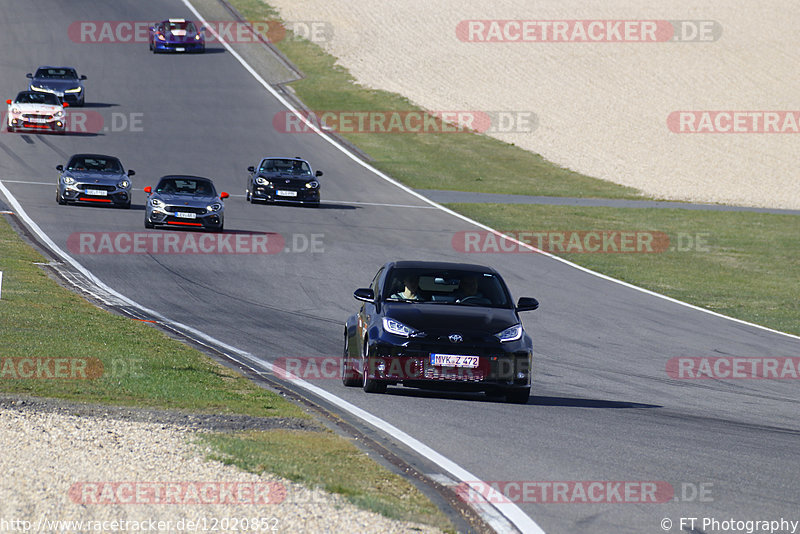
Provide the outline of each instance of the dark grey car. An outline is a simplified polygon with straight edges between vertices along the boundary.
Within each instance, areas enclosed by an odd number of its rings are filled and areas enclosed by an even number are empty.
[[[76,69],[69,67],[62,67],[40,66],[34,74],[29,73],[25,76],[31,80],[29,84],[29,90],[33,91],[50,93],[56,95],[62,102],[66,102],[75,106],[83,106],[85,103],[85,89],[82,82],[88,78],[84,75],[78,75]]]
[[[162,176],[154,190],[149,186],[144,189],[148,196],[146,204],[144,224],[146,228],[153,228],[157,226],[166,226],[205,229],[222,233],[224,226],[224,205],[223,200],[229,196],[226,192],[217,193],[213,183],[210,179],[196,176],[176,175]]]
[[[55,167],[60,173],[57,189],[57,202],[63,205],[71,202],[78,203],[104,204],[124,208],[130,208],[132,197],[132,184],[130,179],[135,173],[132,169],[126,172],[119,159],[113,156],[94,154],[75,154],[69,160],[66,166],[60,165]]]

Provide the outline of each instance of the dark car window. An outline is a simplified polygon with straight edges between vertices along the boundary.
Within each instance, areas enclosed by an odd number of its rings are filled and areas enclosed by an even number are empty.
[[[275,158],[273,159],[266,159],[262,161],[259,171],[274,173],[284,173],[304,175],[311,175],[311,169],[307,162],[301,160],[291,159],[283,159]]]
[[[118,159],[111,157],[89,156],[74,156],[67,165],[67,170],[76,171],[76,170],[85,171],[105,172],[114,173],[123,173],[122,166]]]
[[[39,68],[35,74],[35,78],[65,79],[77,79],[78,75],[74,68]]]
[[[504,284],[495,274],[483,272],[459,270],[439,270],[398,268],[389,273],[386,285],[383,290],[383,299],[393,301],[423,302],[507,308],[511,307],[511,301]]]
[[[158,184],[155,191],[159,193],[172,194],[200,195],[209,196],[216,196],[216,192],[212,183],[208,180],[191,178],[176,177],[162,179]]]
[[[15,102],[25,104],[59,105],[60,105],[60,102],[54,94],[50,93],[46,93],[27,91],[25,92],[21,92],[16,96]]]

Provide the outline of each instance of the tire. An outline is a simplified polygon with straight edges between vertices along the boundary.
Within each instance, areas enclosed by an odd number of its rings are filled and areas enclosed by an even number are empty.
[[[15,127],[9,125],[8,127],[7,125],[7,131],[10,133],[14,133],[15,131]]]
[[[345,332],[344,344],[344,348],[342,360],[342,381],[344,386],[349,387],[356,387],[362,385],[359,375],[350,367],[349,358],[349,340],[347,335]]]
[[[369,364],[369,343],[365,339],[364,350],[364,368],[362,374],[362,387],[365,392],[370,393],[384,393],[387,388],[386,384],[377,380],[369,378],[368,374]]]
[[[511,389],[506,391],[505,398],[507,403],[518,404],[527,404],[530,396],[530,387],[520,389]]]
[[[145,217],[144,225],[146,229],[153,229],[155,226],[146,218]]]
[[[130,209],[131,207],[131,202],[128,202],[120,206],[123,209]]]
[[[61,205],[66,205],[67,203],[66,199],[63,198],[57,188],[57,192],[56,199],[58,204]]]
[[[249,191],[250,190],[246,190],[246,201],[252,203],[252,197]]]

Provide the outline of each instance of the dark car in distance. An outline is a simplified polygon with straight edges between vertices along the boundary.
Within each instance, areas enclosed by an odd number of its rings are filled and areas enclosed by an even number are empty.
[[[191,228],[222,232],[224,228],[224,199],[229,197],[228,193],[222,192],[218,194],[211,180],[205,177],[182,175],[168,175],[162,177],[154,189],[149,186],[143,189],[148,196],[145,208],[144,228],[153,228],[159,226],[165,226]]]
[[[249,174],[246,189],[246,199],[252,203],[259,202],[284,202],[304,204],[319,206],[321,185],[317,178],[324,174],[318,169],[315,173],[307,161],[299,157],[292,158],[282,157],[267,157],[262,159],[257,166],[248,167]]]
[[[35,73],[29,73],[25,76],[30,79],[28,90],[53,94],[62,101],[74,106],[83,106],[85,103],[85,88],[82,82],[88,78],[84,75],[79,76],[75,68],[69,67],[62,67],[42,66],[37,69]]]
[[[509,403],[526,403],[530,396],[533,348],[531,338],[523,329],[518,312],[538,309],[538,300],[523,296],[515,305],[505,283],[498,272],[487,266],[441,262],[398,261],[388,263],[379,269],[370,286],[355,290],[354,297],[364,303],[358,312],[347,319],[345,326],[342,377],[345,386],[361,386],[367,392],[382,393],[391,385],[444,390],[484,391],[491,396],[504,396]]]
[[[132,190],[132,184],[130,179],[135,173],[132,169],[126,172],[118,157],[96,154],[76,154],[71,156],[66,166],[57,164],[56,168],[60,173],[57,188],[57,203],[63,205],[70,203],[83,203],[114,206],[126,209],[131,208]]]

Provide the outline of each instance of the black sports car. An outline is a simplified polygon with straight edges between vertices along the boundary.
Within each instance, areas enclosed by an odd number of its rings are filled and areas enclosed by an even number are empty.
[[[130,179],[135,173],[132,169],[126,172],[119,159],[113,156],[94,154],[75,154],[69,160],[66,166],[57,164],[56,168],[60,173],[57,188],[57,202],[62,205],[71,202],[75,202],[110,205],[127,209],[131,207],[132,191],[132,184]]]
[[[150,186],[143,188],[148,197],[146,204],[144,226],[149,229],[159,226],[185,227],[222,232],[224,228],[224,199],[229,197],[228,193],[222,192],[218,194],[211,180],[203,177],[179,175],[162,176],[154,190]]]
[[[319,170],[313,172],[308,162],[300,158],[267,157],[261,160],[258,167],[252,166],[248,168],[249,174],[246,190],[246,199],[252,203],[257,201],[270,202],[279,201],[297,203],[306,203],[316,206],[320,205],[320,182],[316,179],[324,173]]]
[[[369,288],[356,289],[353,296],[364,303],[358,313],[348,318],[345,326],[342,379],[345,386],[362,386],[365,391],[383,393],[389,385],[400,385],[430,389],[458,389],[485,392],[490,395],[503,395],[508,402],[526,403],[531,393],[532,339],[524,332],[518,312],[538,309],[538,300],[522,296],[515,306],[503,280],[493,268],[478,265],[437,262],[400,261],[385,264],[375,276]]]

